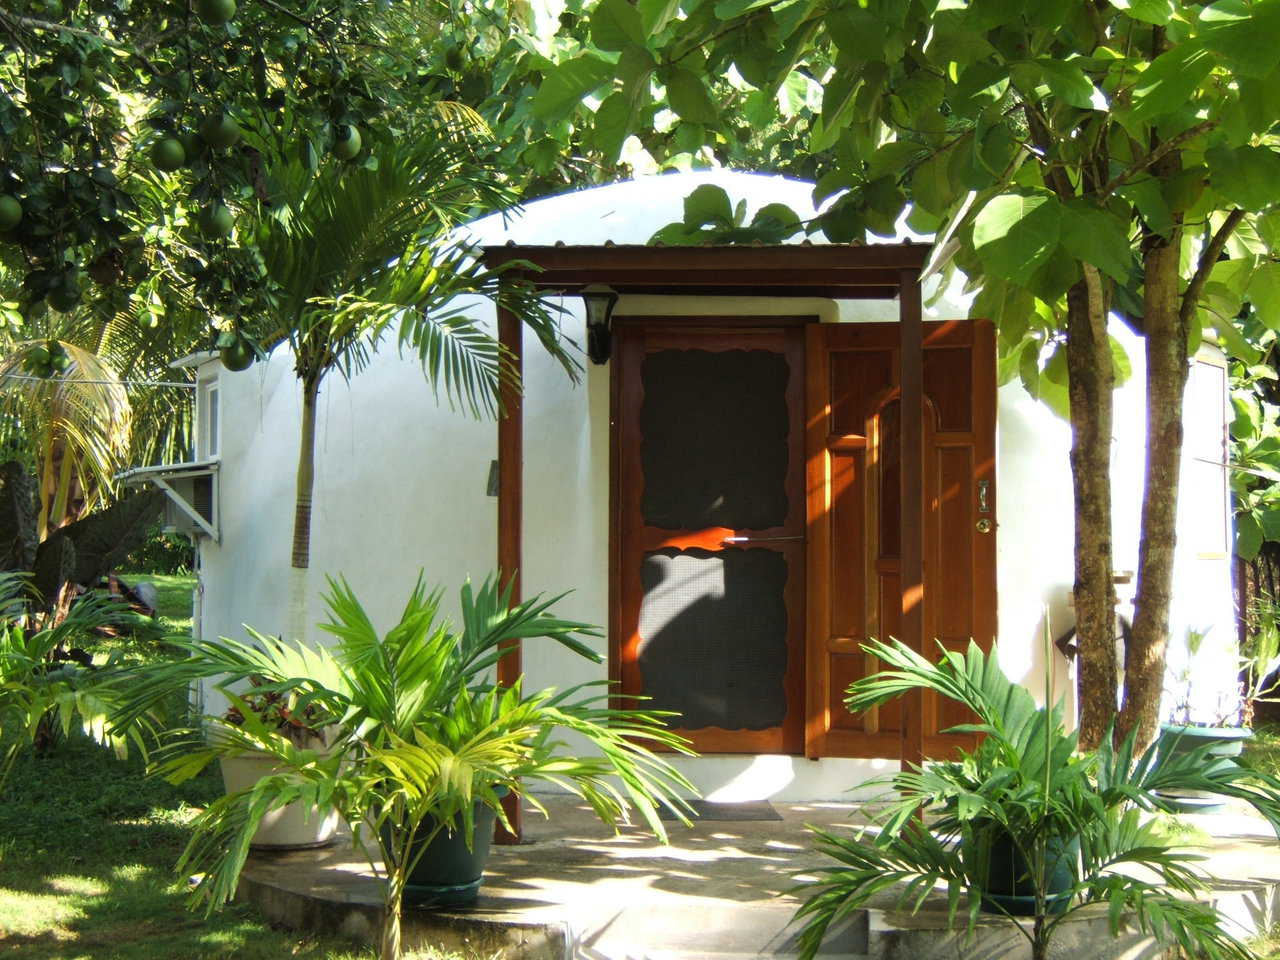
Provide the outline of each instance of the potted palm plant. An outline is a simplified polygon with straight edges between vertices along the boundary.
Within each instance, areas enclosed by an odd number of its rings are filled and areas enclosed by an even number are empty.
[[[226,692],[232,704],[221,717],[208,719],[207,734],[212,738],[228,740],[228,726],[240,729],[253,725],[259,737],[283,737],[300,750],[326,751],[335,729],[317,705],[301,705],[296,694],[261,688],[267,684],[259,675],[250,678],[251,689],[240,694]],[[252,839],[251,848],[281,850],[320,847],[332,843],[340,821],[336,810],[319,811],[298,801],[269,811],[263,817]],[[283,771],[272,753],[252,749],[242,751],[231,748],[233,737],[218,759],[227,793],[236,793],[252,787],[262,778]]]
[[[317,722],[336,724],[337,733],[329,750],[302,749],[252,715],[213,740],[194,730],[176,738],[155,771],[175,782],[191,777],[214,759],[252,749],[270,754],[277,769],[251,786],[218,799],[195,820],[193,837],[179,864],[180,872],[204,874],[193,896],[211,910],[233,896],[255,832],[266,813],[297,801],[337,811],[386,884],[381,956],[386,960],[400,956],[400,908],[416,867],[452,838],[469,851],[480,852],[493,817],[505,822],[500,800],[509,791],[540,807],[528,784],[549,783],[582,797],[605,823],[616,824],[634,810],[657,836],[666,837],[657,804],[684,811],[693,788],[652,746],[688,754],[686,742],[665,728],[661,714],[610,708],[605,684],[529,692],[520,682],[505,688],[492,681],[504,639],[549,640],[595,662],[602,658],[587,642],[599,632],[585,624],[556,617],[550,609],[559,598],[511,602],[510,591],[489,578],[477,591],[468,584],[460,590],[460,621],[456,628],[440,617],[441,591],[427,591],[420,577],[396,625],[381,635],[345,581],[329,579],[328,620],[319,626],[336,640],[331,649],[317,649],[253,632],[250,643],[228,639],[183,643],[186,659],[143,667],[133,676],[131,705],[119,715],[122,723],[176,687],[213,677],[224,690],[257,676],[257,691],[289,694],[296,709],[313,711]],[[460,875],[428,878],[436,887],[475,888],[477,866],[460,858]],[[586,740],[589,752],[572,752],[560,737],[567,733]]]
[[[1216,957],[1246,958],[1252,955],[1223,926],[1214,909],[1194,899],[1203,884],[1192,865],[1198,856],[1170,845],[1145,813],[1169,809],[1161,793],[1176,789],[1210,790],[1248,802],[1280,832],[1280,780],[1232,761],[1220,764],[1206,762],[1207,746],[1157,761],[1157,746],[1136,752],[1132,735],[1118,748],[1107,735],[1097,751],[1079,752],[1075,733],[1065,730],[1061,704],[1037,707],[1029,692],[1002,673],[995,648],[987,655],[972,643],[965,654],[946,651],[935,665],[902,644],[871,641],[863,646],[885,668],[851,685],[846,704],[855,714],[920,688],[961,703],[976,715],[976,722],[954,729],[982,735],[978,745],[952,761],[932,763],[898,773],[890,782],[899,795],[876,828],[850,836],[815,829],[817,847],[836,862],[803,890],[801,953],[806,960],[817,952],[830,924],[889,888],[899,887],[902,902],[918,908],[932,889],[945,886],[952,921],[963,905],[971,928],[983,911],[1010,918],[1029,917],[1016,926],[1028,940],[1034,960],[1047,959],[1052,938],[1066,920],[1089,904],[1108,904],[1114,932],[1124,916],[1131,916],[1145,933]],[[1154,872],[1159,884],[1127,872],[1134,866]]]

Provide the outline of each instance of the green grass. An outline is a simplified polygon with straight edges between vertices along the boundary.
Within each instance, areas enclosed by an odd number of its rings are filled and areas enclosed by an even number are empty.
[[[1280,924],[1275,924],[1268,933],[1254,938],[1247,942],[1247,945],[1257,960],[1280,960]]]
[[[1245,759],[1258,769],[1276,776],[1280,776],[1280,728],[1273,726],[1263,726],[1255,729],[1253,737],[1246,741],[1244,752]]]
[[[120,571],[119,576],[131,586],[145,581],[156,585],[158,596],[157,602],[158,614],[165,624],[167,633],[190,634],[192,627],[192,595],[195,585],[195,577],[191,575],[170,575],[136,572]]]
[[[195,960],[218,958],[241,960],[355,960],[374,956],[345,941],[309,938],[271,927],[246,906],[230,906],[208,919],[187,909],[184,885],[172,870],[198,809],[222,790],[217,774],[208,774],[178,788],[157,780],[144,779],[139,758],[123,762],[85,740],[64,743],[50,758],[24,757],[13,771],[0,807],[0,957],[19,956],[33,960]],[[421,960],[434,954],[415,954]]]

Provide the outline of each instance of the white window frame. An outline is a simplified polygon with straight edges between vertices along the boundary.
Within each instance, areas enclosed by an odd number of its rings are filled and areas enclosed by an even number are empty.
[[[215,376],[199,381],[197,390],[196,451],[197,459],[214,459],[220,456],[222,421],[220,405],[219,378]]]

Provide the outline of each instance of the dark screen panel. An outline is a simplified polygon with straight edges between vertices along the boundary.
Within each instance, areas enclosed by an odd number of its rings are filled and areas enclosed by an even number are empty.
[[[641,457],[643,476],[642,515],[645,525],[665,529],[695,530],[714,526],[757,530],[784,525],[788,511],[787,478],[789,419],[786,397],[789,369],[783,354],[764,350],[663,350],[646,355],[640,370],[644,394],[640,415]]]
[[[780,726],[786,716],[787,616],[784,593],[788,575],[786,560],[780,552],[763,549],[731,549],[720,552],[666,549],[646,554],[641,573],[643,596],[639,620],[640,643],[638,657],[646,708],[678,711],[682,716],[672,724],[687,729],[712,728],[759,730]]]

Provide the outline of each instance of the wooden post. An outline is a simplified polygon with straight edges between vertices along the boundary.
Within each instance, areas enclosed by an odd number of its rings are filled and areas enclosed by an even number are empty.
[[[512,604],[521,600],[523,443],[522,384],[504,382],[501,391],[502,410],[498,423],[498,484],[497,561],[499,577],[510,586]],[[517,377],[522,377],[522,325],[519,318],[508,309],[499,305],[497,317],[499,342],[506,352],[506,359]],[[522,674],[521,644],[518,638],[510,638],[500,644],[507,651],[497,664],[497,681],[505,686],[515,683]],[[503,808],[514,832],[509,832],[500,825],[496,828],[494,841],[500,844],[519,844],[522,835],[521,808],[518,796],[512,794],[503,801]]]
[[[900,274],[900,380],[901,388],[900,449],[901,557],[900,578],[902,609],[899,639],[913,650],[925,654],[923,595],[924,513],[923,443],[924,413],[923,378],[922,308],[919,270],[903,269]],[[903,769],[923,761],[923,692],[915,689],[904,699],[901,763]]]

